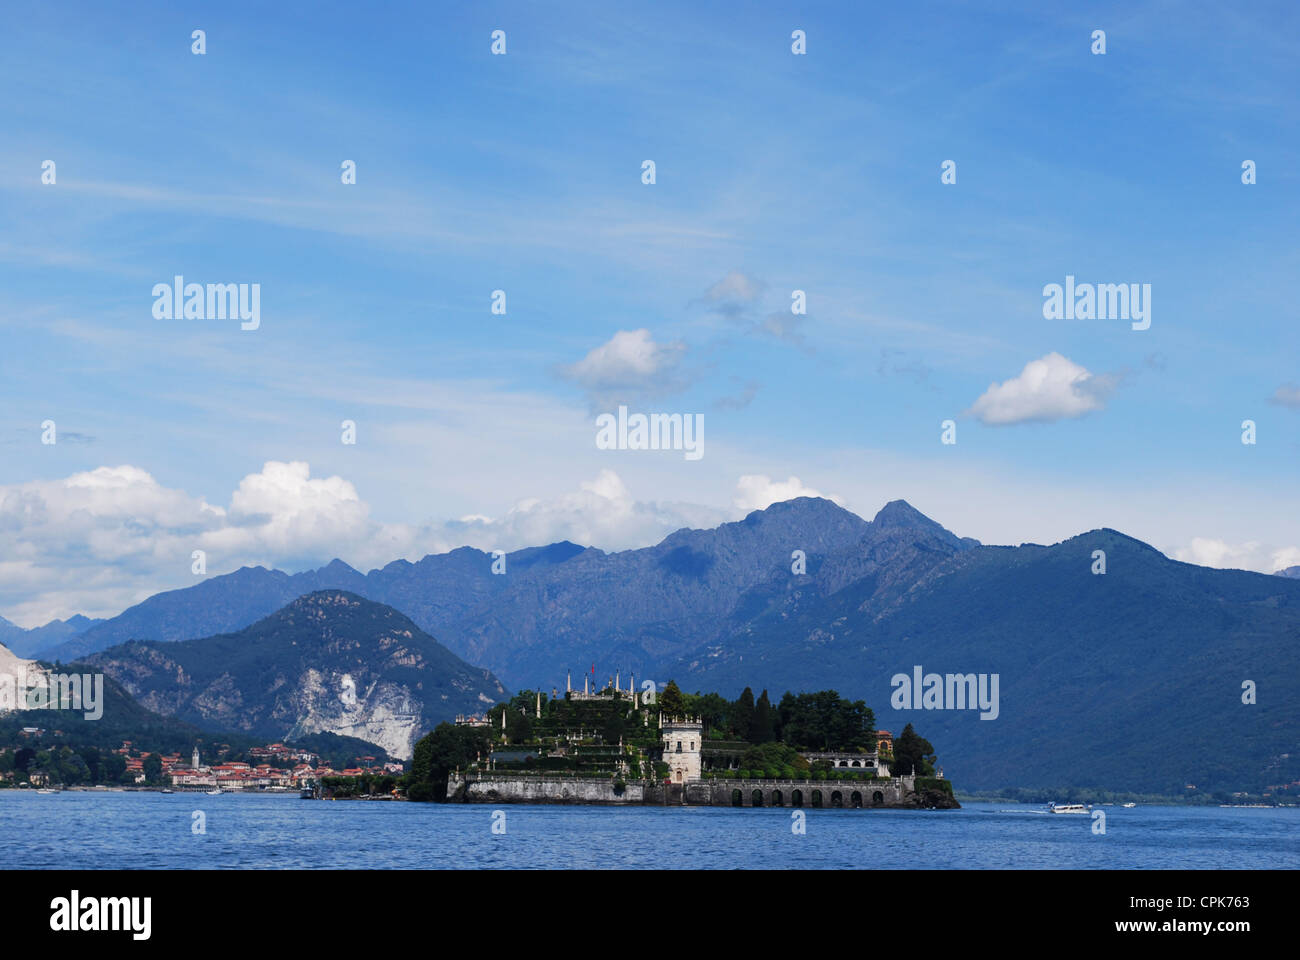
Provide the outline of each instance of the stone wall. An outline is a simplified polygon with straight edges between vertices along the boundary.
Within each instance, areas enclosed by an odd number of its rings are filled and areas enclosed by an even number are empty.
[[[954,800],[933,793],[922,796],[916,792],[914,777],[862,781],[702,780],[679,785],[628,781],[620,792],[611,779],[488,774],[450,777],[447,796],[451,802],[498,803],[647,804],[731,807],[736,805],[735,791],[739,791],[740,807],[773,806],[833,809],[888,809],[957,806]]]
[[[488,803],[565,803],[588,804],[640,804],[645,802],[645,787],[641,781],[628,781],[620,791],[613,780],[606,778],[583,778],[495,775],[489,774],[484,779],[476,775],[449,778],[448,797],[449,801]]]

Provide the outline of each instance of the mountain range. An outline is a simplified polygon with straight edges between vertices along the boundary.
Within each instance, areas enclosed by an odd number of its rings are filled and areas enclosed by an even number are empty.
[[[595,663],[599,682],[616,672],[734,696],[745,685],[771,692],[829,688],[869,701],[881,727],[897,731],[909,721],[937,745],[950,775],[967,788],[1074,785],[1168,793],[1210,789],[1253,789],[1300,780],[1300,579],[1182,564],[1115,530],[1097,529],[1054,545],[989,546],[955,535],[902,501],[891,501],[870,522],[818,497],[779,503],[712,530],[679,530],[653,547],[610,553],[565,542],[507,554],[504,574],[494,574],[492,556],[469,547],[361,574],[341,561],[301,574],[250,567],[154,597],[73,637],[44,655],[72,659],[129,640],[146,640],[160,657],[171,642],[239,631],[308,593],[340,590],[394,608],[462,659],[491,671],[512,689],[560,687]],[[892,678],[920,666],[925,673],[998,675],[1001,702],[997,719],[981,720],[972,710],[894,710]],[[1256,703],[1242,703],[1245,683],[1257,685]],[[222,640],[232,657],[241,640]]]
[[[0,643],[19,657],[28,657],[42,653],[56,647],[104,621],[99,619],[91,619],[79,614],[64,620],[54,620],[40,627],[24,629],[0,616]]]

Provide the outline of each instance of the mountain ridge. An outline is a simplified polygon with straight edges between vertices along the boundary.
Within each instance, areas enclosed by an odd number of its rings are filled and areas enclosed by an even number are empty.
[[[374,742],[395,757],[408,760],[416,740],[439,722],[452,720],[457,714],[479,712],[506,694],[503,686],[487,671],[471,667],[397,611],[344,590],[326,589],[302,596],[240,631],[181,641],[129,641],[86,658],[116,680],[146,709],[211,730],[231,730],[283,740],[324,732]]]

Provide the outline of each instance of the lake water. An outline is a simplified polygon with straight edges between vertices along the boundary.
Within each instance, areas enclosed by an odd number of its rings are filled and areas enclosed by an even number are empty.
[[[450,805],[347,801],[304,801],[291,796],[76,792],[41,795],[26,791],[0,790],[0,839],[7,868],[568,868],[962,868],[1243,869],[1300,867],[1300,809],[1234,809],[1157,806],[1106,807],[1106,835],[1093,835],[1088,816],[1049,815],[1036,808],[1003,803],[971,803],[958,811],[806,810],[806,834],[794,835],[790,809]],[[504,810],[505,834],[492,833],[494,810]],[[194,810],[204,813],[206,834],[193,833]]]

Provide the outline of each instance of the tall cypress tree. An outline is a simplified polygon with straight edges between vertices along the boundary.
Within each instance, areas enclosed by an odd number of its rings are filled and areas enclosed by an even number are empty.
[[[769,699],[768,692],[764,689],[755,705],[754,716],[750,739],[754,744],[761,744],[770,742],[776,739],[775,726],[775,713]]]
[[[739,739],[752,742],[752,731],[754,722],[755,710],[754,696],[751,688],[746,687],[739,698],[735,703],[732,713],[732,724]]]

